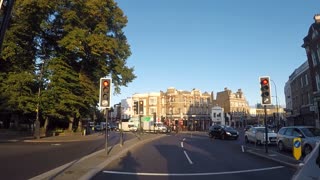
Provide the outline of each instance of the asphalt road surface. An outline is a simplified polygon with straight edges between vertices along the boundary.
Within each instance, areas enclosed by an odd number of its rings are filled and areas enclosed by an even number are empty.
[[[222,140],[216,139],[211,141],[205,133],[197,135],[185,133],[176,135],[172,134],[158,140],[153,141],[133,149],[122,157],[108,165],[105,169],[92,178],[95,180],[106,179],[131,179],[135,180],[150,179],[155,180],[172,179],[177,180],[181,179],[185,180],[194,179],[200,180],[211,179],[218,179],[229,180],[233,179],[246,180],[251,179],[268,180],[273,179],[290,180],[295,170],[272,161],[265,159],[243,152],[241,146],[243,143],[241,139],[237,140]]]
[[[0,143],[0,173],[1,171],[0,179],[5,179],[24,180],[38,175],[51,170],[55,168],[65,164],[81,158],[94,152],[105,148],[105,141],[104,134],[96,138],[98,139],[88,141],[66,142],[58,142],[47,143],[42,142],[34,143],[26,142],[4,143]],[[110,146],[119,143],[119,133],[111,132],[109,137],[109,141],[108,143]],[[125,135],[126,139],[130,139],[134,136],[130,134]]]

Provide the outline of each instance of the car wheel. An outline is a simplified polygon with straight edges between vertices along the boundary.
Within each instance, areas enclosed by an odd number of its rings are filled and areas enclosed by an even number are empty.
[[[209,138],[213,138],[213,136],[210,132],[209,134]]]
[[[312,149],[312,147],[311,146],[307,144],[307,145],[304,146],[304,154],[307,155],[310,153],[311,153]]]
[[[280,151],[284,151],[284,145],[280,140],[278,143],[278,150]]]
[[[225,134],[222,134],[221,137],[222,140],[226,139],[225,138]]]
[[[257,139],[256,144],[261,145],[262,144],[261,140],[258,140]]]
[[[245,143],[249,143],[248,137],[246,135],[245,138]]]

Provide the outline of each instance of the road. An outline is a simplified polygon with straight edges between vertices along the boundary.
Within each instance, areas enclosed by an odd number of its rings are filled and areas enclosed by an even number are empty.
[[[276,179],[286,180],[291,178],[295,170],[281,165],[273,161],[268,160],[242,152],[241,146],[243,143],[243,139],[235,140],[221,140],[217,139],[210,141],[205,133],[196,135],[192,134],[182,133],[177,135],[172,134],[158,140],[150,142],[142,146],[133,149],[121,158],[108,165],[105,169],[94,176],[93,180],[108,179],[150,179],[154,180],[161,179],[181,179],[185,180],[192,179],[202,180],[209,179],[221,179],[225,180],[238,179],[242,180],[253,179],[265,180]]]
[[[97,139],[88,141],[66,142],[58,142],[47,143],[41,142],[34,143],[26,142],[4,143],[0,143],[0,159],[1,179],[7,179],[24,180],[38,175],[70,162],[74,161],[101,149],[105,148],[105,139],[103,135],[97,137]],[[109,138],[109,146],[119,143],[119,133],[111,132]],[[125,135],[125,139],[130,139],[134,136],[130,133]]]

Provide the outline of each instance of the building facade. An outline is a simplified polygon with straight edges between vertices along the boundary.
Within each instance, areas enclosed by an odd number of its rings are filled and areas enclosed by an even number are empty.
[[[308,61],[309,68],[310,70],[311,80],[313,99],[313,104],[316,108],[315,109],[316,117],[314,121],[316,121],[314,123],[316,127],[320,127],[319,115],[320,109],[320,15],[318,14],[314,16],[314,18],[315,22],[310,26],[307,36],[303,39],[303,43],[302,47],[305,48],[306,53]]]
[[[234,93],[230,90],[227,88],[225,88],[224,91],[218,92],[216,98],[216,100],[214,100],[214,105],[217,105],[223,108],[225,113],[226,113],[226,123],[227,125],[236,126],[243,126],[245,122],[244,122],[248,117],[250,112],[250,108],[244,94],[241,89],[238,89],[238,91]],[[232,118],[228,118],[229,115]]]
[[[306,61],[291,74],[287,83],[285,94],[288,106],[287,106],[286,110],[288,113],[286,118],[287,120],[287,125],[310,125],[315,126],[315,120],[316,116],[315,111],[313,100],[313,90],[311,81],[311,77],[308,61]]]

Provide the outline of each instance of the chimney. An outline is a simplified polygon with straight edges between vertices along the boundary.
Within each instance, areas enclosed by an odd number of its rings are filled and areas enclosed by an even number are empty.
[[[314,17],[315,23],[320,23],[320,14],[316,14]]]

